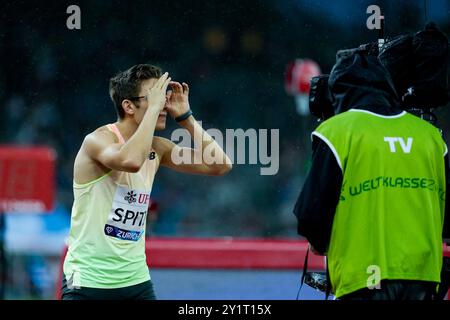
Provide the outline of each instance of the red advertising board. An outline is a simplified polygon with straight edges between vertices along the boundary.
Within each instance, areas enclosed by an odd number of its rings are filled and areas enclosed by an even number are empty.
[[[54,182],[55,160],[56,154],[53,149],[43,146],[26,146],[0,145],[0,212],[31,213],[41,213],[52,210],[54,201],[55,181]]]

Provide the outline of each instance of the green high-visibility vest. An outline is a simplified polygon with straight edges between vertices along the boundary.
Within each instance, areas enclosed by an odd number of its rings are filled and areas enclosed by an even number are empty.
[[[406,112],[393,116],[384,116],[363,110],[351,109],[322,123],[312,135],[324,141],[332,151],[343,174],[343,184],[333,223],[329,247],[327,252],[330,278],[335,296],[339,297],[363,288],[376,286],[382,279],[397,279],[439,282],[442,263],[442,235],[445,200],[445,174],[444,157],[447,152],[447,148],[438,130],[426,121]]]

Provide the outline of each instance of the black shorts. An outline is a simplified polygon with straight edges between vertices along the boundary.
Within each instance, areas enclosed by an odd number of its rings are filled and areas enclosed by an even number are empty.
[[[78,288],[68,288],[66,279],[63,276],[62,285],[62,300],[156,300],[156,297],[154,293],[152,281],[150,280],[131,286],[121,288],[105,289],[84,287]]]

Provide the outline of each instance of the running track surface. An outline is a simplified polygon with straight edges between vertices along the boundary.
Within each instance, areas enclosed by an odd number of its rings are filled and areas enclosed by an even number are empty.
[[[177,269],[150,269],[150,273],[152,278],[157,299],[162,300],[295,300],[299,289],[301,275],[301,271],[271,270],[217,270],[203,269],[199,270]],[[299,300],[323,300],[325,297],[324,293],[318,292],[305,284],[300,291]]]
[[[157,298],[163,300],[295,300],[300,286],[300,281],[306,252],[308,245],[305,240],[281,239],[206,238],[165,238],[155,237],[147,239],[146,244],[147,263],[149,267]],[[325,298],[323,293],[304,285],[301,290],[299,296],[299,300],[321,300]],[[325,270],[324,258],[310,253],[308,265],[308,270]],[[60,281],[62,274],[61,269],[56,288],[56,298],[60,297]],[[444,247],[444,255],[450,256],[450,247]],[[61,257],[61,264],[65,254],[66,248]]]

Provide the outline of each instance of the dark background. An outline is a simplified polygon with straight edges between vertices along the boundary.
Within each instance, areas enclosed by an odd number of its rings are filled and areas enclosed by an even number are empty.
[[[379,32],[366,29],[366,8],[373,3],[379,5],[386,15],[386,33],[391,36],[406,32],[415,32],[422,28],[427,20],[436,21],[443,31],[450,35],[450,1],[429,0],[426,14],[422,0],[374,1],[351,0],[328,1],[299,0],[295,1],[270,0],[264,1],[233,0],[229,1],[151,1],[35,1],[13,1],[0,4],[0,143],[45,144],[54,147],[58,154],[57,182],[58,188],[57,201],[70,212],[72,201],[72,182],[73,162],[84,136],[102,125],[116,120],[116,115],[108,94],[108,79],[116,73],[138,63],[156,64],[170,72],[172,78],[189,83],[191,88],[191,106],[196,116],[206,128],[280,129],[280,170],[275,176],[259,176],[259,165],[235,165],[233,171],[225,177],[205,177],[181,175],[162,168],[157,175],[151,197],[159,203],[159,216],[151,231],[154,235],[199,236],[246,236],[277,237],[296,236],[296,229],[292,209],[307,171],[310,154],[309,136],[317,121],[310,116],[302,118],[295,111],[294,99],[285,93],[283,81],[286,64],[298,57],[316,60],[324,73],[328,73],[334,63],[336,50],[376,40]],[[68,30],[66,26],[66,7],[76,3],[81,9],[81,30]],[[449,133],[450,117],[448,107],[437,112],[444,132]],[[168,128],[160,134],[167,137],[177,126],[172,120],[168,120]]]

